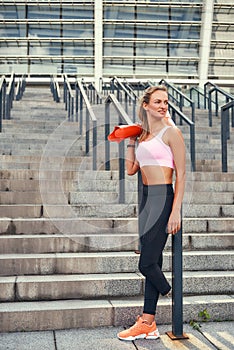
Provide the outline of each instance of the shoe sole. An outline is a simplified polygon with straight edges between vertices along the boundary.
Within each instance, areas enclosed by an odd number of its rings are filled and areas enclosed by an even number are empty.
[[[137,336],[133,337],[135,336],[130,336],[126,338],[123,338],[119,336],[117,337],[121,340],[131,341],[139,339],[154,340],[159,338],[160,336],[160,334],[156,334],[153,332],[148,334],[141,334]]]

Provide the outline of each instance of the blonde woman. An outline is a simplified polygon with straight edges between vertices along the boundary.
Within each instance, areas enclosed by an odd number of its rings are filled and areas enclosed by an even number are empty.
[[[130,138],[127,148],[126,165],[128,175],[133,175],[140,171],[142,176],[143,188],[142,200],[139,206],[139,224],[141,251],[139,262],[139,270],[145,277],[144,306],[142,315],[138,317],[135,324],[130,328],[119,333],[118,338],[122,340],[149,339],[157,339],[159,335],[155,320],[155,316],[158,299],[160,294],[164,296],[170,293],[171,287],[162,271],[163,250],[169,234],[176,234],[180,228],[181,224],[181,207],[184,193],[185,181],[185,147],[182,135],[178,128],[166,118],[168,111],[168,95],[166,87],[162,86],[155,86],[147,89],[142,97],[140,101],[139,115],[142,125],[142,132],[138,140],[138,145],[136,149],[136,138]],[[175,183],[173,188],[173,176],[175,173]]]

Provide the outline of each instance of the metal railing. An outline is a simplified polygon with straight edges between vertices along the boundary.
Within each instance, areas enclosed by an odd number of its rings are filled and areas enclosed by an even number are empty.
[[[221,139],[222,159],[222,172],[226,172],[228,171],[227,152],[227,140],[230,139],[230,116],[231,114],[232,126],[233,128],[234,126],[234,100],[233,100],[222,106],[221,107]]]
[[[16,74],[12,73],[8,83],[7,84],[7,80],[6,76],[2,76],[0,82],[0,133],[2,130],[2,120],[7,119],[11,119],[11,110],[13,106],[13,102],[15,95],[15,75]]]
[[[220,88],[216,85],[214,85],[208,92],[208,109],[209,121],[209,125],[211,128],[213,124],[212,115],[212,103],[214,103],[215,107],[215,116],[218,116],[219,106],[220,108],[220,103],[218,98],[221,94],[225,99],[227,104],[230,101],[234,100],[234,96],[232,95]],[[214,100],[212,100],[212,94],[215,94],[215,96]]]
[[[63,86],[64,87],[63,92],[63,100],[65,104],[65,110],[68,111],[68,121],[74,121],[74,94],[70,83],[67,77],[68,76],[64,74],[63,77],[64,81]]]
[[[16,101],[18,101],[23,98],[22,97],[26,87],[26,76],[24,75],[20,78],[19,78],[17,83],[15,93],[15,97]]]
[[[194,101],[195,103],[195,105],[198,109],[205,108],[204,105],[204,100],[205,96],[204,92],[201,92],[198,88],[194,87],[191,87],[189,91],[190,97],[190,99]],[[202,106],[201,101],[203,101],[203,105]],[[195,94],[195,99],[194,97]]]
[[[2,120],[5,119],[6,109],[6,88],[7,84],[5,76],[2,76],[0,82],[0,132],[2,132]]]
[[[11,119],[11,110],[13,106],[13,102],[15,95],[15,75],[16,74],[12,73],[6,90],[6,108],[5,119]]]
[[[105,169],[110,171],[110,144],[107,140],[107,138],[110,133],[110,106],[112,103],[119,116],[119,123],[124,124],[128,124],[128,125],[132,124],[132,120],[130,119],[128,115],[119,102],[114,94],[109,94],[105,101],[105,141],[106,139],[105,146]],[[119,199],[119,203],[125,203],[125,152],[124,141],[119,143]]]
[[[52,76],[50,79],[50,87],[54,101],[58,103],[60,102],[60,97],[61,99],[59,84],[57,79],[56,76]]]
[[[83,85],[90,102],[94,104],[102,104],[102,96],[97,90],[94,83],[92,82],[91,82],[87,84],[82,81],[82,83]]]
[[[83,113],[85,109],[85,151],[86,155],[88,155],[90,150],[90,129],[93,131],[92,132],[92,169],[95,170],[97,169],[97,119],[95,115],[92,107],[89,101],[88,97],[86,93],[83,84],[78,79],[75,85],[76,97],[76,105],[77,109],[79,104],[79,110],[77,110],[78,115],[77,121],[79,118],[79,133],[82,134],[84,129],[83,122]],[[92,125],[90,128],[90,121]]]
[[[177,108],[169,101],[169,111],[174,122],[176,123],[176,117],[178,116],[180,119],[180,124],[182,124],[182,121],[186,123],[189,126],[190,130],[190,151],[191,167],[191,171],[196,171],[196,153],[195,148],[196,150],[195,143],[195,123],[188,118],[184,113]]]
[[[186,101],[191,109],[191,116],[192,122],[195,122],[195,104],[193,100],[187,96],[181,91],[171,84],[164,79],[160,80],[159,84],[162,84],[166,86],[168,90],[168,94],[173,103],[174,103],[179,107],[182,112],[185,105],[185,101]],[[150,83],[148,84],[152,85],[154,84]]]
[[[114,77],[111,81],[111,88],[112,94],[114,94],[116,90],[117,95],[117,99],[121,102],[122,102],[122,92],[124,95],[124,100],[125,110],[127,114],[129,111],[128,107],[131,103],[133,106],[132,110],[133,112],[133,122],[137,121],[136,120],[136,111],[137,95],[128,90],[125,85],[116,77]]]

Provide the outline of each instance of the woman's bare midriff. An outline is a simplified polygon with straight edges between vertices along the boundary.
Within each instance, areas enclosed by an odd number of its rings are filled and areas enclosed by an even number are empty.
[[[173,173],[173,169],[168,167],[156,166],[144,166],[141,168],[142,180],[143,184],[148,185],[167,184],[172,184]]]

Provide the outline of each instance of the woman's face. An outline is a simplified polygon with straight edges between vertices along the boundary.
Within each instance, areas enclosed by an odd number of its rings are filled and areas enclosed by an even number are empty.
[[[156,91],[152,93],[148,104],[145,103],[143,107],[144,107],[147,112],[148,115],[153,117],[160,118],[164,118],[166,115],[168,108],[168,95],[166,91],[156,90],[158,91]]]

